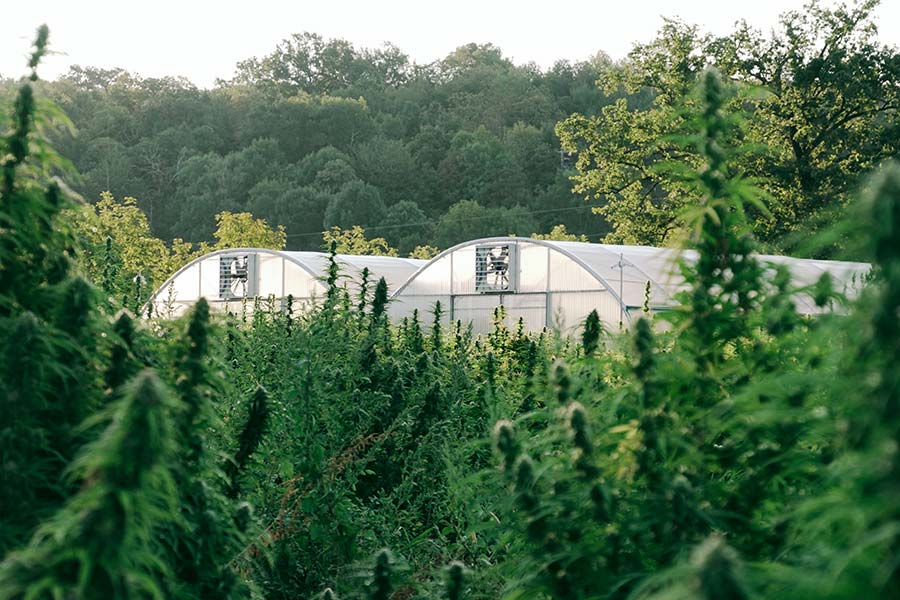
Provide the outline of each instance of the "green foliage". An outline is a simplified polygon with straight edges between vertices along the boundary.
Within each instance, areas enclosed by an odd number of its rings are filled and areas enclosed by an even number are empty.
[[[366,239],[365,230],[357,225],[343,231],[340,227],[335,226],[321,234],[326,247],[335,242],[337,252],[342,254],[388,256],[397,256],[397,250],[389,246],[385,238],[379,238]]]
[[[600,318],[596,310],[592,310],[587,317],[582,333],[582,345],[585,355],[589,356],[594,353],[598,346],[602,329]]]
[[[738,82],[740,92],[728,105],[745,116],[744,126],[731,136],[748,144],[747,151],[731,156],[739,170],[756,178],[770,198],[770,213],[753,212],[752,228],[762,242],[791,247],[806,233],[824,228],[851,201],[861,174],[897,152],[896,120],[900,105],[897,49],[877,42],[872,14],[879,0],[861,0],[829,9],[814,0],[802,10],[783,13],[778,27],[767,35],[740,21],[733,34],[719,39],[680,21],[668,20],[653,42],[636,45],[623,64],[607,68],[599,79],[608,91],[619,89],[635,95],[644,89],[653,95],[650,104],[623,97],[594,115],[574,114],[556,128],[565,150],[578,153],[577,191],[599,200],[597,210],[613,223],[614,233],[608,237],[619,242],[658,245],[678,238],[686,225],[681,219],[683,208],[697,204],[696,191],[657,166],[671,160],[696,167],[699,155],[672,139],[692,130],[690,118],[701,104],[689,105],[686,118],[683,102],[708,65],[716,66],[729,80]]]
[[[448,248],[464,241],[485,237],[513,235],[525,235],[536,228],[533,219],[527,210],[519,205],[509,208],[488,208],[473,200],[463,200],[452,205],[435,226],[434,239],[438,247]]]
[[[386,209],[385,215],[378,230],[383,231],[392,244],[397,247],[399,253],[408,254],[417,250],[422,253],[423,247],[419,245],[422,239],[430,239],[432,226],[427,216],[417,203],[411,200],[402,200]]]
[[[245,468],[250,458],[261,442],[265,432],[269,415],[269,410],[267,404],[267,395],[265,389],[260,386],[256,390],[247,408],[247,419],[238,439],[239,444],[232,461],[226,464],[225,472],[229,481],[228,494],[233,498],[237,497],[239,492],[239,483],[238,478],[239,472]]]
[[[549,233],[545,234],[536,233],[532,233],[530,237],[536,239],[560,241],[565,241],[588,242],[588,238],[584,235],[569,234],[564,224],[560,224],[554,226]]]
[[[453,561],[447,569],[447,593],[446,595],[448,600],[463,600],[463,595],[465,568],[463,564],[457,561]]]
[[[97,406],[101,388],[97,374],[103,365],[98,355],[98,340],[106,328],[94,313],[96,295],[92,287],[74,272],[70,258],[73,244],[59,211],[71,203],[59,184],[50,181],[49,173],[66,172],[66,164],[59,160],[46,141],[47,128],[56,123],[67,123],[55,108],[35,98],[36,66],[46,51],[48,29],[40,27],[29,63],[31,77],[22,83],[16,95],[12,125],[0,138],[3,177],[0,189],[0,319],[0,332],[7,343],[0,359],[0,411],[4,416],[0,439],[0,552],[4,553],[29,538],[38,522],[59,508],[71,489],[61,476],[84,439],[72,429]]]
[[[281,42],[270,54],[240,62],[235,80],[220,82],[215,90],[202,90],[180,78],[143,79],[118,69],[74,67],[61,80],[45,86],[78,125],[79,136],[57,135],[57,142],[84,176],[72,184],[85,198],[96,199],[104,192],[137,198],[155,238],[213,244],[215,214],[248,212],[286,230],[289,249],[316,250],[321,232],[333,225],[366,227],[406,255],[418,245],[436,245],[431,232],[437,220],[456,202],[470,198],[487,207],[519,205],[536,215],[527,234],[562,222],[577,235],[604,229],[574,194],[562,171],[553,125],[573,109],[593,110],[607,102],[607,95],[594,85],[601,62],[561,63],[543,73],[530,65],[515,66],[494,46],[465,46],[431,65],[415,64],[395,46],[369,49],[303,32]]]
[[[284,227],[280,225],[273,229],[269,227],[264,219],[254,219],[250,213],[233,213],[225,211],[215,215],[217,228],[214,235],[217,240],[214,249],[223,249],[241,247],[266,248],[281,250],[285,247],[285,234]]]
[[[0,596],[7,598],[53,598],[70,596],[86,598],[129,598],[162,597],[169,571],[160,557],[155,531],[156,523],[173,518],[175,503],[175,490],[167,464],[173,455],[172,403],[163,385],[152,371],[147,370],[136,378],[120,401],[105,415],[98,415],[109,424],[96,441],[86,447],[73,464],[73,470],[83,482],[82,489],[65,504],[54,517],[40,527],[25,550],[10,555],[0,566]]]
[[[172,376],[180,403],[177,420],[180,460],[174,473],[178,487],[181,518],[173,523],[169,532],[174,560],[173,572],[179,594],[189,597],[212,597],[233,598],[246,597],[249,591],[231,563],[250,540],[252,517],[249,506],[236,502],[240,489],[238,475],[259,444],[265,429],[268,411],[264,392],[258,389],[250,402],[247,419],[238,436],[238,448],[230,462],[225,462],[222,451],[210,444],[209,433],[223,428],[213,401],[214,394],[219,393],[224,383],[210,365],[210,356],[216,356],[208,303],[201,299],[188,316],[186,328],[174,345]],[[225,472],[218,470],[224,462]]]
[[[270,228],[263,219],[254,219],[250,213],[235,214],[225,211],[215,215],[216,229],[214,246],[202,242],[198,247],[177,238],[169,245],[152,234],[147,215],[140,208],[136,199],[127,197],[120,203],[108,192],[103,192],[99,202],[91,206],[82,206],[64,211],[64,216],[71,220],[83,251],[81,263],[89,275],[114,302],[123,299],[121,304],[136,313],[140,312],[149,295],[173,273],[192,259],[213,250],[242,247],[259,247],[279,250],[285,247],[284,227]]]
[[[384,317],[388,300],[388,288],[385,280],[382,276],[379,280],[375,290],[372,303],[371,318],[372,324],[376,323]]]
[[[563,598],[620,597],[749,598],[752,590],[764,597],[810,597],[828,592],[835,597],[878,596],[889,592],[890,566],[875,583],[835,578],[820,580],[847,545],[840,535],[829,542],[827,531],[839,523],[864,535],[835,512],[822,519],[821,513],[866,497],[882,518],[893,518],[872,487],[832,499],[827,464],[841,472],[840,489],[870,470],[856,463],[857,477],[839,468],[851,455],[838,430],[855,439],[863,428],[818,421],[814,415],[824,407],[842,405],[833,394],[848,394],[850,387],[835,390],[835,364],[865,364],[840,358],[844,348],[819,344],[855,326],[851,322],[827,318],[815,323],[772,321],[786,291],[777,270],[763,268],[753,257],[744,208],[755,201],[753,187],[729,172],[729,154],[723,141],[730,125],[722,109],[728,95],[714,71],[703,75],[702,108],[693,124],[699,134],[679,142],[694,144],[705,166],[695,172],[682,170],[679,176],[703,200],[687,219],[693,233],[684,243],[697,251],[697,258],[681,268],[692,288],[682,296],[682,307],[667,316],[675,333],[655,334],[645,318],[635,322],[625,361],[607,353],[602,365],[554,366],[552,395],[563,410],[545,434],[521,448],[508,422],[499,422],[494,434],[511,495],[506,512],[507,528],[515,531],[508,573],[509,588],[520,594]],[[872,573],[869,561],[892,556],[892,537],[867,547],[855,572]],[[585,385],[590,380],[609,380],[612,373],[625,380],[611,388]],[[768,567],[752,571],[742,567],[738,555]],[[787,535],[794,526],[808,538]],[[690,564],[681,564],[680,556],[694,555]],[[792,582],[777,573],[793,573]],[[879,193],[892,195],[890,184]],[[872,408],[855,413],[873,415]]]
[[[735,552],[725,544],[721,538],[712,537],[696,548],[694,552],[693,561],[698,571],[698,586],[701,597],[707,599],[745,600],[749,597],[739,576],[738,570],[740,565]]]
[[[426,246],[418,245],[409,254],[409,258],[426,260],[430,260],[438,255],[440,251],[437,247],[425,245]]]
[[[866,289],[857,313],[849,318],[844,330],[848,342],[836,352],[834,378],[824,400],[837,407],[829,423],[839,438],[835,440],[836,457],[828,463],[823,494],[802,503],[799,517],[790,526],[818,568],[799,590],[808,593],[825,593],[832,589],[837,597],[867,596],[874,598],[888,598],[895,594],[900,578],[897,559],[900,554],[900,539],[897,532],[897,458],[893,448],[898,438],[898,389],[895,362],[898,356],[896,311],[900,303],[900,282],[897,251],[900,197],[900,166],[890,163],[869,182],[858,215],[860,224],[869,234],[865,237],[869,254],[877,270],[877,283]],[[823,527],[830,533],[831,544],[823,548],[816,539]],[[844,564],[847,568],[833,569],[835,564]]]
[[[375,563],[369,587],[368,599],[373,600],[389,600],[392,594],[391,571],[391,567],[393,560],[391,553],[385,549],[378,552],[375,559]]]
[[[124,311],[119,314],[113,326],[113,332],[114,336],[109,365],[104,376],[104,381],[108,392],[112,393],[136,374],[139,363],[133,353],[135,342],[135,328],[133,319]]]
[[[832,235],[854,239],[875,268],[858,299],[847,299],[825,279],[799,291],[787,271],[761,261],[753,232],[767,209],[744,164],[748,120],[732,116],[743,97],[701,66],[691,41],[697,32],[669,23],[672,39],[641,52],[643,69],[660,74],[653,102],[670,107],[680,135],[647,135],[675,161],[656,160],[650,172],[685,192],[679,239],[689,251],[680,267],[687,285],[676,309],[632,321],[625,332],[604,333],[596,311],[587,318],[580,343],[549,331],[531,334],[498,306],[490,333],[476,337],[461,322],[446,324],[445,306],[390,324],[386,281],[349,281],[336,258],[343,242],[387,247],[387,240],[366,240],[362,228],[329,232],[328,294],[320,305],[299,313],[260,299],[241,316],[212,314],[205,300],[179,321],[139,321],[111,308],[70,265],[77,244],[58,214],[67,198],[45,177],[54,167],[26,151],[45,145],[27,91],[16,105],[24,111],[4,138],[0,255],[0,330],[10,342],[0,358],[0,435],[0,548],[0,597],[367,598],[894,598],[899,585],[898,482],[900,308],[900,167],[891,164],[867,184],[851,218]],[[507,175],[540,154],[546,140],[537,125],[516,125],[522,113],[546,111],[548,97],[582,109],[599,103],[578,98],[611,64],[557,65],[542,97],[524,93],[523,75],[492,46],[469,45],[434,66],[430,75],[445,85],[458,120],[472,123],[482,107],[472,90],[485,90],[495,104],[507,85],[524,99],[508,110],[492,107],[489,127],[462,136],[397,122],[378,122],[399,137],[380,139],[358,130],[359,142],[304,155],[253,98],[262,91],[243,87],[259,135],[240,159],[207,156],[190,168],[213,167],[208,184],[260,199],[302,186],[320,200],[361,175],[375,177],[381,151],[406,162],[397,141],[407,129],[417,131],[411,158],[439,178],[457,168],[475,173],[479,156]],[[366,76],[345,76],[362,62],[351,46],[298,37],[282,54],[242,68],[242,77],[265,90],[279,114],[334,119],[333,128],[352,127],[364,103],[309,98],[309,90],[367,87]],[[132,253],[106,231],[81,259],[108,294],[132,294],[123,257]],[[453,211],[458,226],[475,218],[525,225],[526,210],[463,202]],[[157,247],[131,204],[112,205],[102,209],[130,226],[136,246]],[[413,71],[382,91],[381,102],[435,91]],[[124,85],[122,72],[78,72],[79,85],[98,90]],[[792,306],[798,291],[837,311],[803,319]],[[305,157],[289,177],[269,170],[262,188],[249,174]],[[283,57],[306,57],[327,71],[296,65],[296,81],[278,67]],[[236,214],[248,230],[283,244],[283,233]],[[454,183],[498,194],[491,181]],[[392,206],[408,209],[399,187],[390,190]],[[456,236],[442,217],[434,235]],[[128,113],[105,114],[116,131]],[[176,95],[188,92],[174,82],[156,82]],[[525,188],[549,182],[533,172]],[[679,59],[673,73],[661,58]]]
[[[118,203],[109,192],[104,192],[96,204],[79,208],[69,213],[88,257],[94,258],[86,263],[87,271],[96,280],[102,283],[103,291],[113,297],[118,298],[131,293],[134,276],[143,274],[151,291],[182,265],[177,245],[170,248],[161,240],[152,235],[147,217],[134,198],[126,197]]]
[[[747,116],[743,128],[733,133],[749,146],[735,161],[738,169],[755,178],[771,198],[769,215],[750,211],[755,235],[768,245],[787,249],[807,240],[803,232],[823,230],[852,199],[861,174],[897,152],[897,51],[878,42],[874,25],[875,0],[857,0],[848,7],[812,2],[805,9],[787,12],[770,35],[740,22],[728,36],[715,37],[692,25],[669,19],[653,41],[636,45],[626,60],[615,63],[601,53],[581,63],[561,61],[546,69],[515,64],[493,44],[464,45],[432,64],[416,64],[397,47],[363,48],[308,32],[292,35],[267,54],[240,62],[234,79],[205,91],[180,78],[139,78],[119,69],[75,68],[45,89],[72,117],[80,136],[47,128],[84,177],[70,182],[85,198],[96,199],[104,192],[137,198],[155,238],[214,244],[215,214],[248,212],[286,230],[289,249],[316,250],[324,228],[363,226],[405,255],[421,244],[445,248],[459,241],[437,225],[455,204],[470,200],[485,208],[483,223],[501,223],[500,232],[552,234],[553,226],[564,224],[569,235],[657,245],[677,241],[684,229],[680,213],[699,199],[676,177],[657,166],[673,159],[696,167],[698,155],[671,138],[690,132],[689,116],[698,105],[683,106],[705,66],[713,65],[741,88],[729,107]]]
[[[200,302],[191,316],[184,338],[170,344],[162,330],[152,337],[123,311],[112,321],[96,290],[71,267],[79,246],[59,211],[72,205],[58,184],[48,182],[48,174],[58,167],[40,128],[30,129],[29,124],[47,122],[33,99],[32,83],[25,82],[18,99],[20,126],[2,139],[1,155],[14,157],[6,166],[0,216],[5,234],[0,242],[0,330],[10,342],[0,358],[0,408],[5,416],[0,443],[0,551],[0,595],[4,598],[88,598],[249,597],[253,587],[244,582],[248,561],[238,558],[255,528],[250,506],[226,499],[220,490],[224,486],[212,459],[218,453],[210,431],[217,422],[209,393],[223,384],[221,374],[210,369],[209,308]],[[251,425],[241,439],[235,461],[245,465],[261,434],[260,403],[256,402]],[[47,41],[47,28],[40,28],[30,68],[34,69]],[[114,244],[103,244],[103,259],[113,261]],[[109,284],[118,269],[105,265],[104,282]],[[120,216],[137,214],[127,208]]]
[[[385,205],[377,188],[362,181],[354,181],[343,185],[327,206],[324,218],[324,224],[326,228],[337,227],[347,229],[357,226],[370,227],[381,222],[384,218],[386,210]]]

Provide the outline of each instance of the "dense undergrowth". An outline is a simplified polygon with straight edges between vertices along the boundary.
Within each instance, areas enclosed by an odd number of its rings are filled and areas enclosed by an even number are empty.
[[[689,286],[678,309],[664,315],[637,315],[626,333],[603,332],[592,317],[578,339],[549,331],[530,335],[498,311],[493,332],[480,338],[440,318],[441,309],[394,324],[387,322],[385,282],[348,282],[333,261],[322,306],[301,316],[265,300],[239,314],[213,318],[202,300],[183,321],[137,322],[78,274],[78,250],[57,214],[73,201],[48,176],[61,165],[41,140],[48,113],[37,110],[29,82],[22,85],[12,122],[3,122],[0,228],[0,325],[5,349],[0,357],[0,598],[10,598],[669,598],[896,598],[900,592],[900,374],[900,170],[889,166],[869,183],[850,227],[874,266],[872,282],[850,303],[825,280],[802,292],[837,311],[810,320],[795,313],[789,274],[756,261],[743,210],[759,197],[751,184],[732,171],[721,141],[736,124],[720,112],[729,91],[709,72],[698,92],[705,108],[694,124],[702,168],[678,174],[705,199],[693,212],[685,244],[700,254],[696,264],[681,266]],[[46,42],[43,31],[31,64],[36,67]]]

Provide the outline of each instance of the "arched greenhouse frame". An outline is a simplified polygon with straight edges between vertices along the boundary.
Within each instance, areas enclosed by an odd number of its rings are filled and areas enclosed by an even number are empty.
[[[420,314],[432,311],[437,302],[442,303],[444,320],[471,323],[475,333],[490,331],[495,309],[503,305],[509,326],[521,319],[528,330],[556,328],[566,333],[574,333],[592,310],[596,310],[607,329],[625,325],[637,314],[669,310],[677,304],[676,294],[686,287],[677,264],[680,257],[691,263],[696,257],[693,252],[651,247],[543,240],[515,237],[493,237],[464,242],[443,252],[426,264],[394,293],[389,311],[394,318],[409,316],[416,309]],[[802,259],[779,256],[758,255],[758,259],[766,264],[787,266],[798,286],[813,285],[824,272],[830,275],[835,288],[852,296],[859,289],[870,266],[864,263]],[[800,314],[814,314],[822,311],[807,295],[798,294],[794,301]]]
[[[328,267],[328,254],[320,252],[283,251],[255,248],[237,248],[211,252],[193,260],[181,268],[161,285],[148,300],[151,315],[169,318],[180,316],[201,297],[205,297],[213,310],[240,313],[247,301],[256,298],[273,298],[279,302],[291,295],[295,310],[302,310],[325,296],[326,289],[324,281]],[[357,288],[364,269],[369,269],[372,286],[383,276],[391,293],[397,289],[426,262],[421,260],[378,256],[361,256],[337,254],[336,259],[346,283],[351,288]]]

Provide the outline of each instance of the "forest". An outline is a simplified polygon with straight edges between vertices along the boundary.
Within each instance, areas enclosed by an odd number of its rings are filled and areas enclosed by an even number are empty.
[[[878,44],[869,1],[786,14],[770,37],[741,25],[726,39],[674,20],[620,63],[558,64],[549,71],[510,64],[494,46],[464,46],[435,65],[414,65],[398,48],[366,49],[304,33],[282,42],[272,54],[240,63],[235,79],[201,91],[185,81],[140,79],[121,71],[78,68],[54,83],[38,78],[52,32],[39,27],[23,79],[4,81],[0,103],[0,389],[0,599],[492,599],[587,600],[893,599],[900,596],[900,101],[900,50]],[[352,294],[334,256],[339,252],[405,254],[499,232],[681,247],[698,258],[678,265],[687,285],[674,311],[639,311],[622,329],[606,331],[593,312],[575,336],[551,329],[530,333],[496,309],[492,332],[477,337],[465,323],[442,324],[442,307],[391,323],[387,284],[363,279]],[[248,300],[240,314],[216,314],[203,299],[179,320],[151,319],[140,313],[149,288],[198,252],[238,245],[322,249],[331,255],[324,298],[303,314],[266,299]],[[789,250],[806,256],[847,257],[873,265],[860,297],[849,298],[825,276],[804,288],[758,254]],[[801,292],[827,311],[815,318],[799,315],[793,300]]]
[[[324,230],[362,226],[370,237],[382,237],[404,257],[419,246],[443,249],[465,240],[494,235],[548,233],[557,225],[589,239],[662,246],[677,238],[684,206],[696,200],[675,174],[661,167],[672,161],[695,165],[698,157],[675,142],[686,133],[685,98],[699,73],[710,65],[741,88],[728,110],[742,118],[740,168],[771,197],[770,212],[752,217],[756,238],[774,252],[810,253],[801,243],[808,229],[824,227],[852,200],[860,175],[898,152],[897,83],[900,73],[895,49],[879,43],[871,15],[875,0],[867,0],[847,9],[827,10],[813,2],[811,10],[784,14],[778,27],[768,34],[739,23],[727,37],[716,37],[695,26],[671,19],[651,42],[636,45],[626,60],[614,62],[601,52],[586,62],[559,61],[549,69],[511,63],[493,44],[465,44],[434,64],[417,64],[397,47],[358,48],[343,40],[302,32],[277,44],[272,53],[240,62],[233,77],[206,91],[181,78],[146,79],[119,69],[75,67],[56,81],[36,87],[70,117],[73,132],[55,132],[53,144],[81,173],[68,185],[92,204],[108,191],[119,201],[135,197],[155,237],[166,241],[212,242],[218,212],[248,213],[285,228],[287,249],[321,249]],[[0,95],[11,99],[17,84],[11,78],[0,83]]]

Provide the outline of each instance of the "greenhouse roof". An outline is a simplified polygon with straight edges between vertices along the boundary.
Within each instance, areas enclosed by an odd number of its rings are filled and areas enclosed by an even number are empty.
[[[234,248],[215,251],[196,258],[185,265],[158,287],[149,301],[155,313],[177,316],[202,297],[222,309],[235,310],[234,303],[240,303],[251,298],[286,298],[290,296],[299,301],[309,301],[323,296],[329,263],[329,254],[320,252],[298,252],[253,248]],[[363,270],[368,269],[371,283],[384,277],[390,291],[396,290],[426,262],[421,260],[391,257],[346,255],[338,254],[335,259],[341,270],[342,280],[352,287],[357,287]]]
[[[426,274],[430,268],[447,256],[472,246],[485,246],[515,243],[547,247],[565,256],[585,270],[579,272],[581,277],[591,277],[628,310],[642,306],[646,299],[648,282],[650,287],[649,300],[652,307],[661,308],[676,304],[674,295],[687,287],[678,267],[678,260],[683,257],[688,264],[697,259],[693,250],[679,250],[655,247],[544,240],[520,237],[493,237],[464,242],[441,253],[418,271],[408,282],[395,293],[395,297],[403,295],[416,278],[434,280],[433,276]],[[871,266],[866,263],[807,259],[768,255],[757,255],[758,260],[773,266],[783,265],[789,270],[797,288],[814,285],[823,274],[828,273],[832,279],[834,289],[855,296]],[[797,294],[797,307],[799,312],[809,314],[821,312],[807,296]],[[548,291],[553,293],[558,286],[548,285]]]
[[[625,283],[651,284],[651,299],[656,304],[674,304],[674,294],[686,288],[676,261],[682,256],[690,264],[698,258],[694,250],[678,250],[654,247],[550,241],[551,245],[583,260],[601,277],[608,281],[613,287],[620,281],[620,272]],[[854,297],[871,267],[868,263],[797,258],[785,256],[760,254],[755,257],[764,264],[787,267],[797,288],[814,285],[826,272],[831,278],[835,289]],[[631,286],[622,298],[628,308],[640,306],[644,299],[644,288],[639,289],[640,295]],[[805,314],[821,312],[807,296],[800,294],[798,310]],[[619,258],[624,265],[619,265]]]
[[[358,275],[367,267],[372,275],[370,279],[375,280],[383,276],[390,290],[396,290],[412,275],[420,268],[426,264],[426,260],[392,257],[339,254],[335,256],[344,274],[356,279]],[[308,271],[312,275],[318,278],[324,278],[327,274],[329,254],[322,252],[300,251],[270,251],[257,249],[256,252],[276,252]]]
[[[428,311],[437,300],[450,308],[449,319],[470,315],[484,322],[498,303],[528,316],[531,327],[549,326],[560,314],[571,327],[596,307],[606,323],[619,323],[647,302],[651,310],[664,310],[677,304],[675,294],[687,288],[678,265],[680,257],[688,264],[696,259],[696,253],[663,248],[545,240],[517,237],[495,237],[469,241],[448,249],[430,261],[380,256],[336,255],[347,285],[357,287],[363,269],[369,269],[371,283],[384,276],[395,303],[391,313],[398,317],[415,310]],[[322,296],[330,258],[326,252],[281,251],[255,248],[236,248],[212,252],[194,259],[161,285],[150,299],[157,314],[180,314],[201,297],[234,311],[233,303],[252,298],[292,298],[307,303]],[[794,297],[799,313],[813,314],[826,310],[816,306],[804,289],[817,283],[824,273],[831,275],[833,288],[853,298],[861,287],[870,268],[866,263],[804,259],[759,254],[757,258],[773,267],[787,267],[799,292]]]

